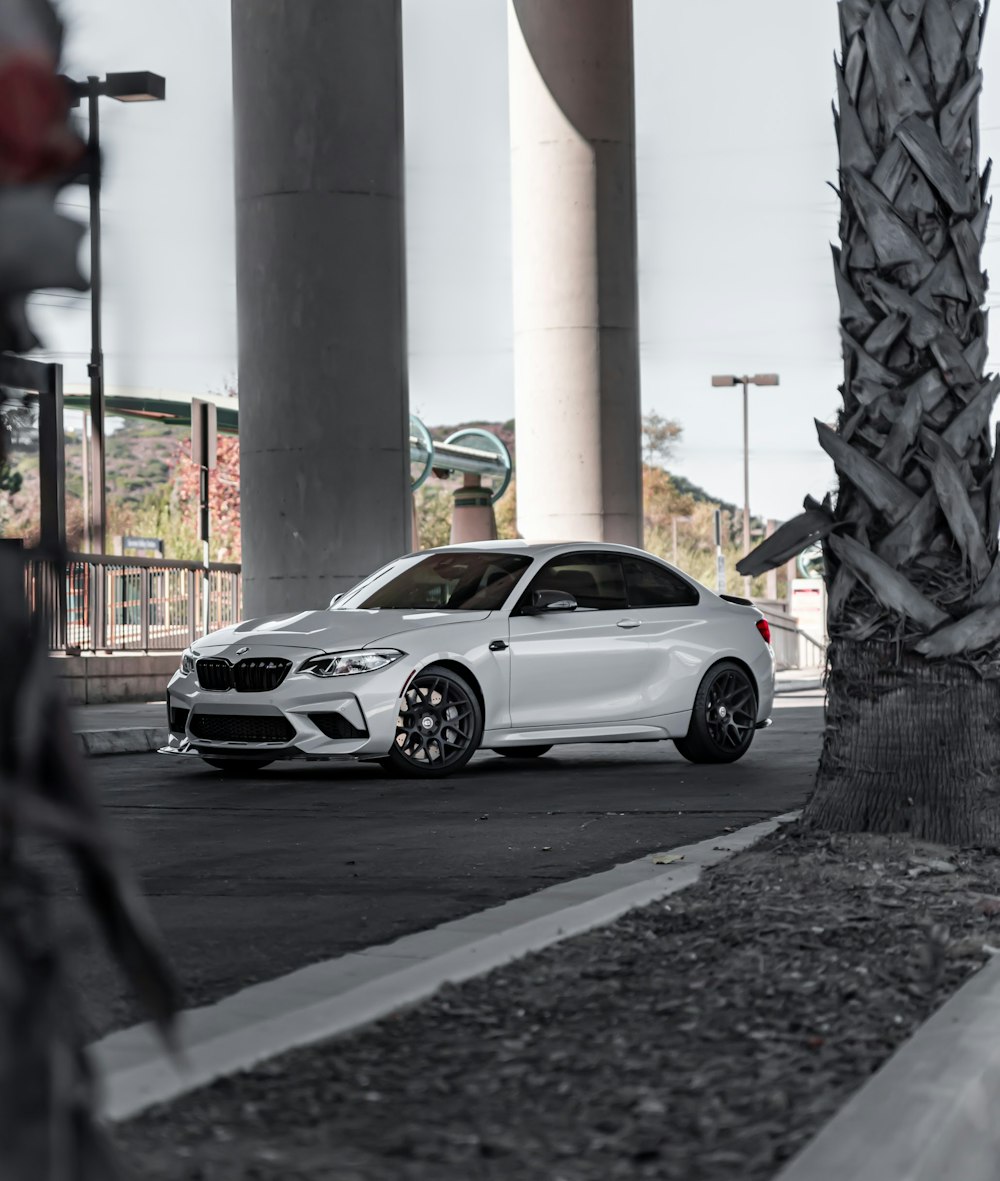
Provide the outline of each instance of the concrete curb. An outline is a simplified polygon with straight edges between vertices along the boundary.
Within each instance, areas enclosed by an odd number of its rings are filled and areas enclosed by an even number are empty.
[[[947,1177],[969,1181],[996,1181],[1000,1156],[1000,1123],[996,1116],[1000,1095],[1000,957],[996,957],[959,989],[871,1078],[774,1181],[940,1181]]]
[[[799,814],[791,813],[672,851],[659,864],[655,853],[602,873],[563,883],[389,944],[315,964],[279,978],[243,990],[218,1003],[184,1012],[179,1023],[180,1054],[175,1061],[166,1056],[148,1023],[113,1033],[90,1046],[90,1053],[103,1083],[103,1115],[112,1120],[128,1119],[156,1103],[167,1102],[229,1074],[252,1067],[269,1058],[358,1028],[431,996],[444,984],[461,982],[567,938],[607,924],[632,909],[660,899],[696,882],[704,868],[744,849]]]
[[[76,735],[84,754],[90,756],[120,754],[130,754],[154,751],[166,744],[169,736],[166,728],[131,727],[118,729],[77,731]]]

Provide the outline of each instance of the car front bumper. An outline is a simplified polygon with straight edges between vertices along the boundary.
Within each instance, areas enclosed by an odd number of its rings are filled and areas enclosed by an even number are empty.
[[[402,689],[414,670],[405,659],[378,671],[326,679],[294,670],[312,653],[292,652],[260,653],[292,659],[294,667],[276,689],[262,692],[214,691],[200,687],[195,673],[176,672],[166,688],[170,737],[163,753],[193,753],[210,757],[327,758],[375,758],[384,756],[393,744]]]

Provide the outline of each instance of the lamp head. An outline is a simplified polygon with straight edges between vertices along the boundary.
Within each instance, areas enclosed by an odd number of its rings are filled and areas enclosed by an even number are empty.
[[[106,76],[104,90],[105,94],[122,102],[161,101],[165,99],[165,77],[148,71],[138,71],[134,72],[110,73]]]

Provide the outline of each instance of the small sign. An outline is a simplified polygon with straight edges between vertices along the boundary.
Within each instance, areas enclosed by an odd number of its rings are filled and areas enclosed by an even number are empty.
[[[133,536],[122,536],[120,540],[122,554],[128,551],[138,551],[142,554],[154,554],[162,558],[164,553],[163,539]]]
[[[718,553],[717,558],[717,593],[722,594],[726,592],[726,565],[724,555]]]
[[[792,579],[791,592],[791,613],[797,621],[797,626],[819,644],[826,643],[826,589],[822,578]]]

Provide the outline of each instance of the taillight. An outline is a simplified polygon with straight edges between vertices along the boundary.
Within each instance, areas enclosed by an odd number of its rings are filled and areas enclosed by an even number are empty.
[[[766,619],[760,619],[756,621],[756,628],[767,644],[771,644],[771,633],[769,625]]]

